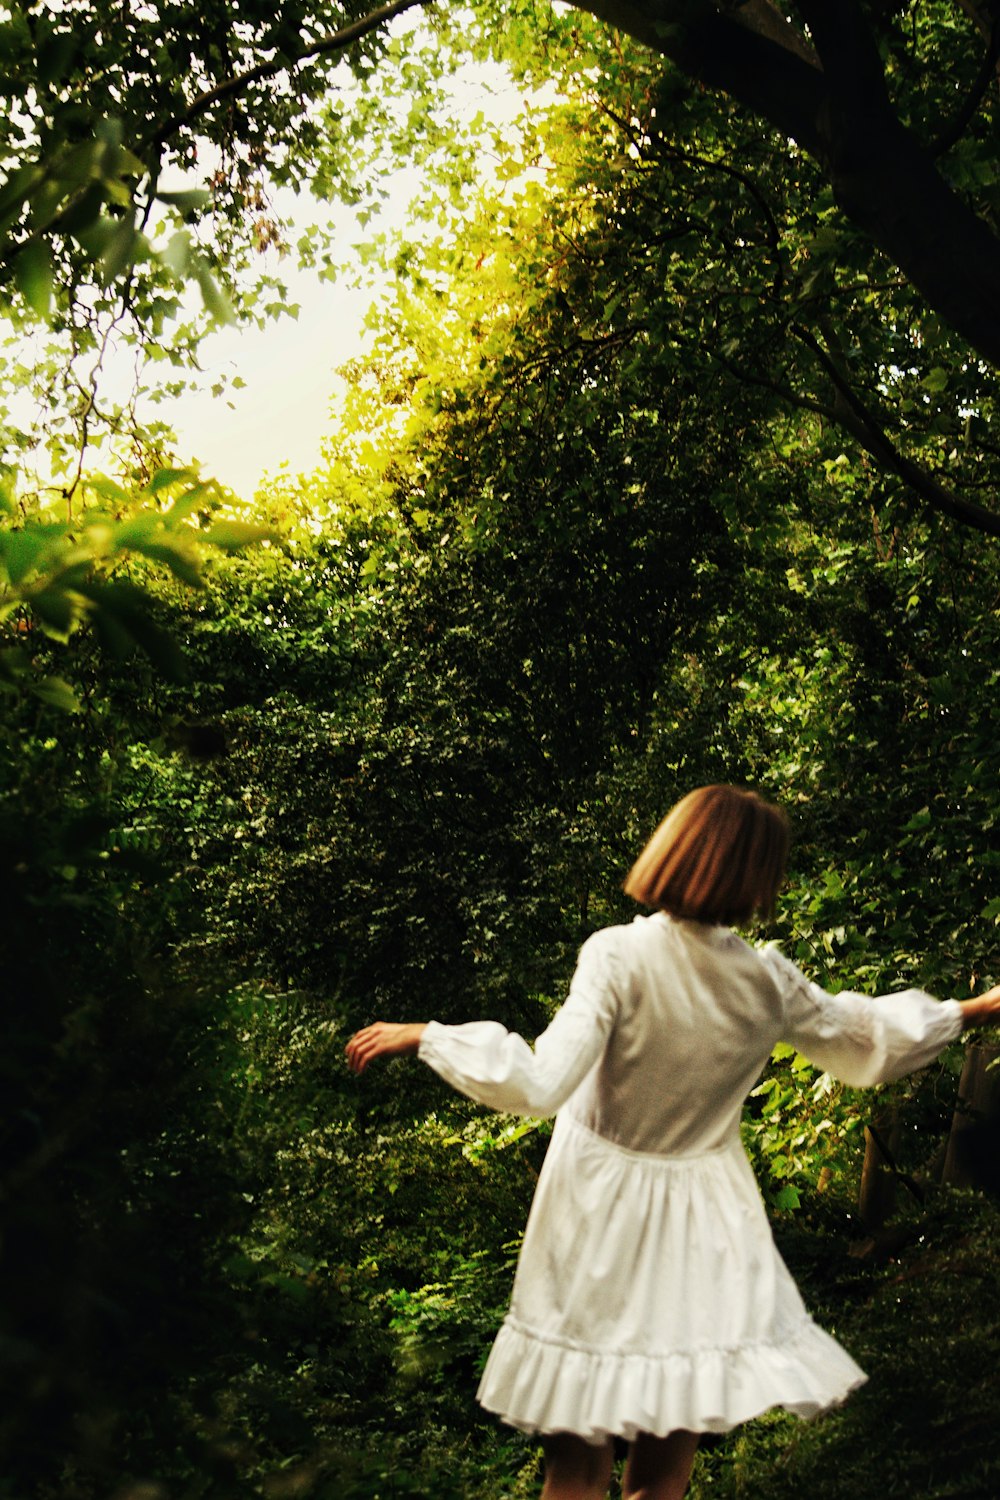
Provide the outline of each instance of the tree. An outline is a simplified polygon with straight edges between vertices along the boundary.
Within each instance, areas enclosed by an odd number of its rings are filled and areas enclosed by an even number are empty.
[[[989,163],[995,146],[990,95],[995,90],[1000,42],[1000,8],[995,3],[937,6],[931,27],[937,47],[946,39],[943,24],[951,32],[948,64],[955,67],[950,90],[942,90],[940,78],[913,77],[928,37],[920,38],[921,21],[908,36],[900,22],[910,6],[863,4],[858,0],[799,0],[793,20],[766,0],[717,7],[708,0],[663,0],[658,4],[619,5],[613,0],[599,0],[585,8],[665,54],[690,76],[737,99],[810,154],[820,166],[839,207],[987,361],[1000,363],[1000,246],[991,204],[978,214],[942,171],[938,161],[964,142],[975,141]]]
[[[15,10],[1,40],[12,58],[11,76],[33,108],[31,130],[20,113],[7,116],[8,161],[22,160],[0,200],[7,213],[2,260],[31,304],[45,306],[49,290],[97,267],[105,280],[119,279],[140,340],[171,311],[170,278],[192,273],[220,313],[211,265],[237,266],[265,222],[267,184],[315,182],[323,191],[360,191],[349,165],[373,101],[330,102],[333,61],[348,53],[358,78],[379,77],[379,94],[407,94],[412,104],[400,144],[418,150],[429,120],[428,92],[448,59],[494,52],[524,71],[584,76],[597,65],[594,97],[615,109],[615,79],[624,63],[641,80],[631,115],[621,117],[622,144],[661,171],[668,206],[679,201],[671,177],[680,162],[731,188],[718,203],[710,187],[698,221],[750,274],[739,291],[752,334],[714,340],[721,364],[842,428],[876,465],[952,518],[997,534],[1000,519],[981,499],[994,488],[993,366],[999,352],[996,121],[997,5],[801,4],[787,17],[764,0],[737,7],[695,0],[626,5],[602,1],[586,8],[642,45],[631,51],[575,13],[559,17],[485,0],[476,26],[452,14],[425,13],[438,45],[402,44],[384,28],[422,0],[401,0],[363,15],[300,7],[280,20],[221,8],[198,17],[181,5],[160,16],[156,38],[142,14],[91,6],[74,12],[74,28],[25,6]],[[159,253],[144,231],[162,176],[173,164],[202,173],[202,186],[158,194],[166,210],[188,220]],[[740,213],[757,221],[749,241],[728,221],[737,180],[742,183]],[[662,87],[643,56],[648,47],[671,63]],[[708,301],[703,341],[711,338],[715,303]],[[698,85],[683,99],[676,69]]]
[[[418,236],[394,248],[395,290],[317,476],[276,486],[261,500],[281,545],[208,562],[206,589],[182,588],[207,518],[193,475],[158,479],[128,560],[137,587],[165,554],[176,563],[143,609],[188,645],[190,681],[164,685],[143,661],[109,665],[87,632],[65,643],[84,711],[70,719],[22,697],[0,765],[9,799],[0,829],[11,889],[1,934],[12,982],[5,1075],[13,1107],[1,1138],[6,1282],[23,1296],[3,1310],[10,1482],[51,1495],[99,1496],[155,1481],[170,1494],[226,1497],[263,1489],[332,1497],[508,1495],[529,1453],[474,1424],[471,1369],[505,1293],[512,1227],[522,1219],[542,1132],[486,1125],[419,1071],[358,1090],[338,1065],[344,1034],[371,1014],[493,1015],[531,1029],[561,994],[583,933],[626,914],[618,878],[664,804],[695,780],[752,779],[792,805],[798,839],[781,936],[812,973],[878,989],[914,979],[957,989],[954,956],[990,963],[997,686],[997,558],[985,541],[912,513],[876,472],[848,461],[820,413],[781,405],[772,389],[781,323],[763,290],[821,227],[810,208],[811,163],[784,179],[786,162],[734,114],[721,116],[683,81],[608,41],[599,100],[583,90],[500,151],[499,181],[471,205],[465,180],[444,173]],[[783,1056],[747,1127],[779,1209],[825,1174],[834,1184],[812,1210],[837,1229],[837,1248],[809,1237],[839,1267],[838,1174],[849,1171],[860,1108]],[[76,517],[51,537],[57,562],[80,536],[111,564],[117,537]],[[661,120],[669,104],[688,128],[683,150],[631,124]],[[996,1463],[985,1385],[981,1444],[967,1472]],[[943,1420],[968,1414],[967,1382],[955,1380]],[[8,553],[17,568],[38,534],[19,528]],[[938,440],[929,416],[911,430],[924,453]],[[787,214],[776,248],[762,201]],[[42,664],[56,648],[22,630]]]
[[[1000,519],[981,499],[997,487],[992,468],[996,360],[1000,350],[1000,241],[997,237],[996,8],[944,4],[932,8],[802,4],[787,17],[764,1],[740,6],[669,0],[661,6],[599,4],[585,7],[662,54],[696,85],[693,104],[668,83],[621,124],[627,140],[663,175],[665,208],[672,202],[678,162],[701,163],[703,185],[714,168],[715,183],[701,199],[708,244],[721,242],[739,262],[747,326],[767,313],[771,327],[763,352],[760,338],[716,339],[716,351],[732,373],[842,427],[883,471],[897,475],[928,504],[996,536]],[[742,216],[757,220],[751,239],[726,211],[735,201],[722,176],[743,184]],[[919,454],[913,438],[929,424],[943,440],[934,453]],[[964,461],[974,447],[990,474],[969,472]]]

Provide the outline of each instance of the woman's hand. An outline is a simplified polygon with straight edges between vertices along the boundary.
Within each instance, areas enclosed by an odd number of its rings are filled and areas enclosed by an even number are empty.
[[[348,1042],[345,1050],[349,1067],[356,1073],[362,1073],[371,1061],[380,1056],[390,1056],[416,1053],[425,1028],[425,1023],[396,1023],[376,1022],[359,1030]]]
[[[993,1024],[1000,1024],[1000,984],[976,998],[961,1003],[964,1028]]]

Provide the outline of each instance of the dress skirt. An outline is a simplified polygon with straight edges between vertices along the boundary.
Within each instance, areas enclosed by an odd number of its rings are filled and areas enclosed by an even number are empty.
[[[631,1441],[640,1431],[661,1436],[675,1430],[723,1432],[777,1405],[806,1418],[838,1403],[867,1378],[846,1352],[811,1320],[774,1242],[757,1185],[738,1135],[718,1149],[675,1157],[632,1151],[590,1130],[565,1109],[559,1114],[532,1205],[508,1313],[486,1364],[478,1394],[482,1406],[522,1430],[535,1433],[570,1432],[596,1444],[615,1434]]]

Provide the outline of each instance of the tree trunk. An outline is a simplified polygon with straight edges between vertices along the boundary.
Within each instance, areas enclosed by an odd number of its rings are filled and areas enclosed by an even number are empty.
[[[901,1137],[898,1108],[894,1105],[879,1114],[873,1122],[873,1129],[865,1129],[865,1152],[859,1197],[859,1217],[864,1228],[869,1233],[874,1233],[883,1227],[896,1206],[897,1176],[881,1146],[886,1145],[893,1161],[898,1151]]]
[[[755,112],[819,163],[843,212],[899,268],[939,314],[986,360],[1000,367],[1000,240],[941,175],[931,151],[902,123],[890,99],[876,43],[865,15],[854,0],[799,0],[798,10],[809,20],[809,41],[774,9],[774,26],[769,32],[750,16],[760,5],[722,11],[708,0],[585,0],[581,7],[653,48],[702,85],[723,91]]]
[[[942,1172],[942,1181],[956,1186],[985,1188],[995,1192],[1000,1188],[1000,1044],[977,1043],[967,1049]]]

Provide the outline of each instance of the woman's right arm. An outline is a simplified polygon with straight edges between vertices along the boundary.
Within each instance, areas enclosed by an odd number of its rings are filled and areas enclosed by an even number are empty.
[[[615,1019],[619,1004],[610,930],[595,934],[582,948],[567,1000],[532,1047],[525,1039],[496,1022],[484,1021],[451,1026],[434,1022],[406,1025],[377,1022],[357,1032],[347,1045],[348,1065],[356,1072],[362,1072],[375,1057],[415,1054],[457,1090],[494,1109],[534,1116],[552,1115],[577,1087],[601,1055]]]
[[[496,1022],[485,1021],[447,1027],[431,1021],[424,1032],[419,1045],[419,1058],[440,1074],[450,1085],[480,1103],[502,1111],[537,1117],[553,1115],[574,1091],[602,1054],[618,1011],[619,1000],[612,928],[594,934],[583,946],[566,1001],[532,1047],[525,1039]]]

